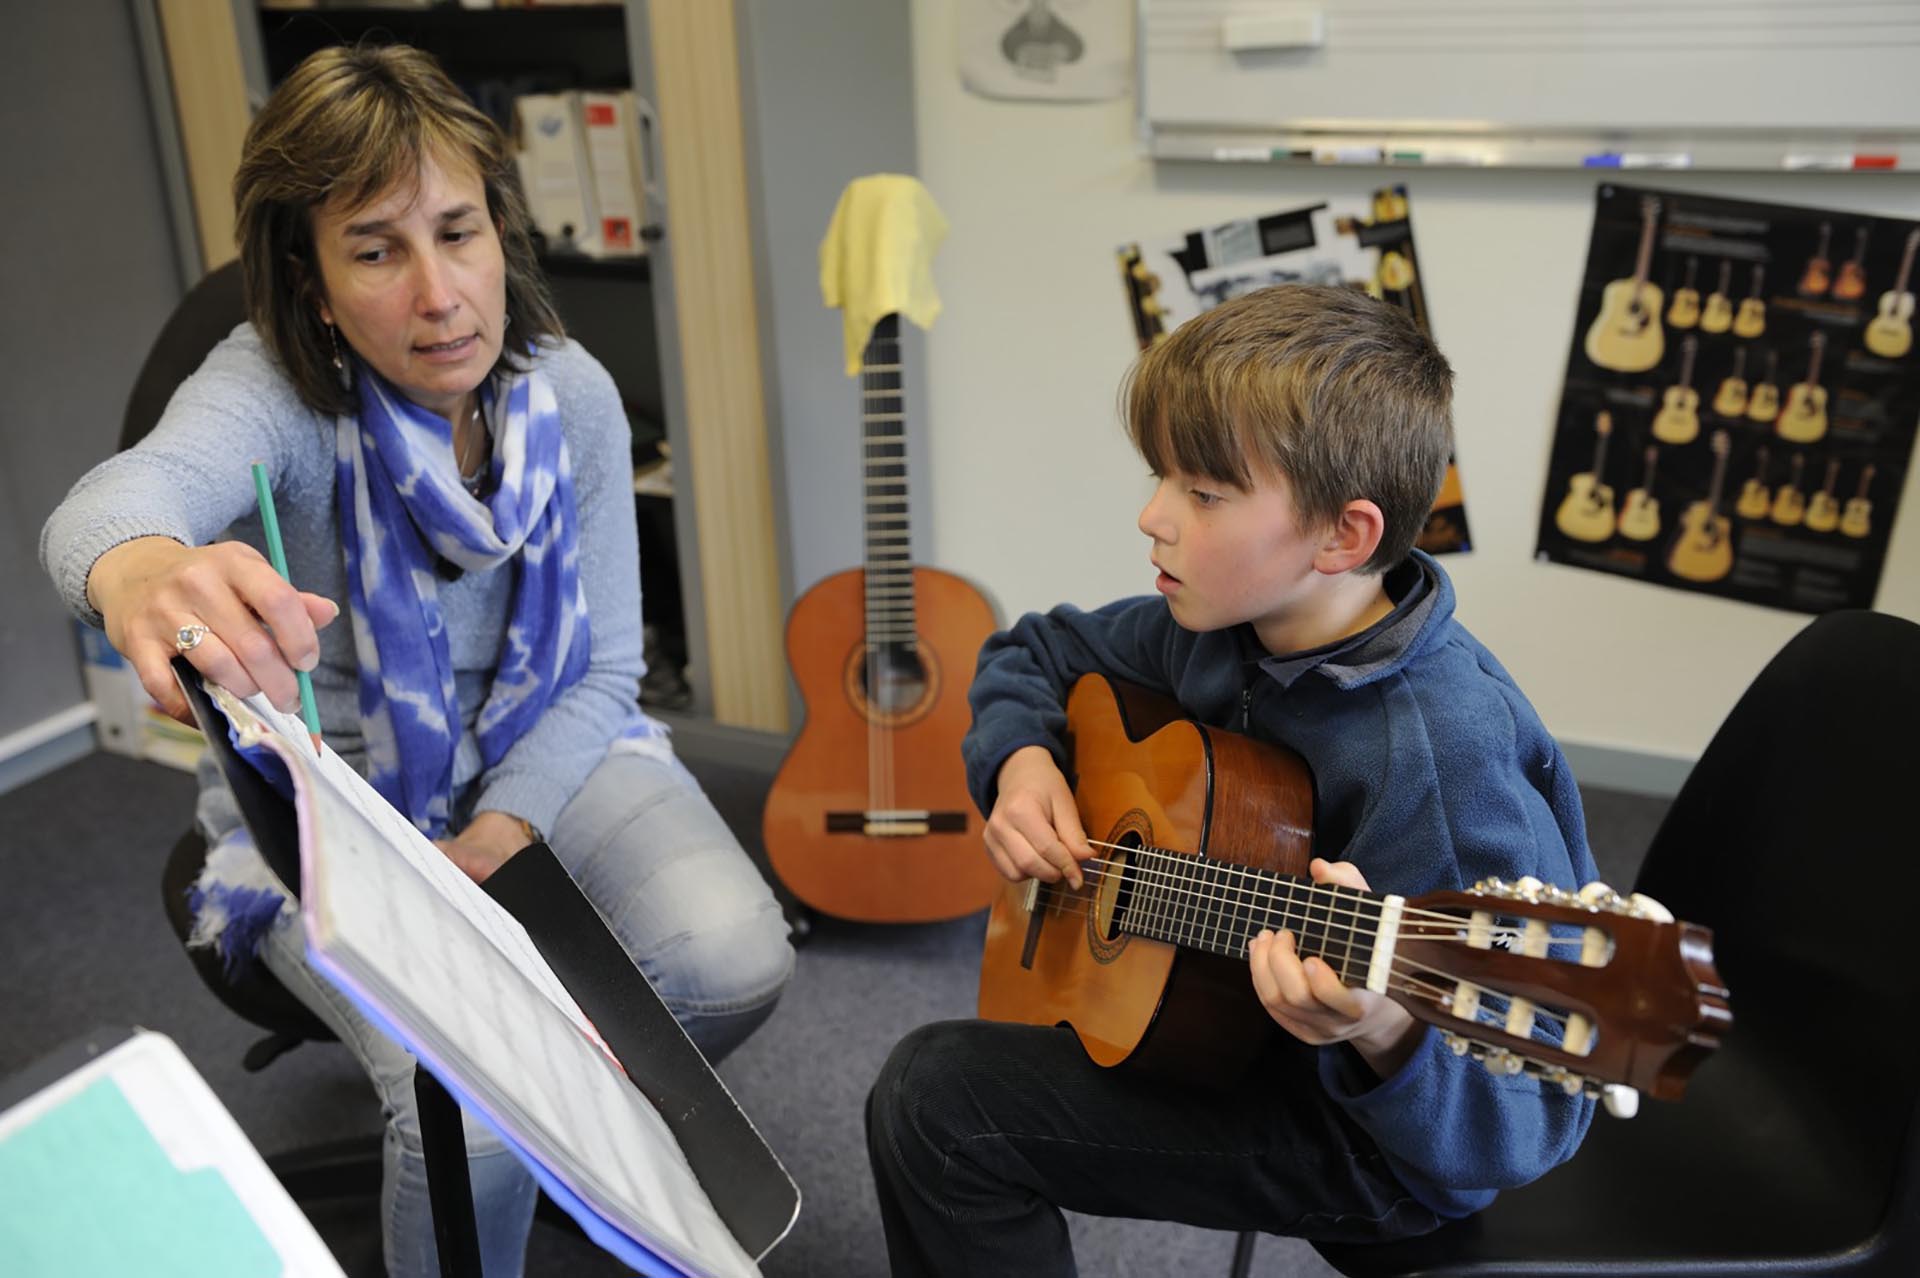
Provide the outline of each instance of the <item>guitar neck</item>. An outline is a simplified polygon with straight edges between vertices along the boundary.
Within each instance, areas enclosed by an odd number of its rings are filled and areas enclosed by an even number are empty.
[[[1659,209],[1658,203],[1650,199],[1643,203],[1643,230],[1638,252],[1634,280],[1638,297],[1638,287],[1646,282],[1650,268],[1652,251],[1657,228]]]
[[[1906,291],[1917,248],[1920,248],[1920,231],[1909,233],[1897,278],[1891,291],[1896,294]]]
[[[910,644],[915,640],[916,626],[908,498],[904,400],[897,314],[889,314],[877,323],[863,352],[861,375],[861,413],[863,438],[864,548],[866,634],[869,643]]]
[[[1385,971],[1399,917],[1402,898],[1378,896],[1345,886],[1316,884],[1306,879],[1200,856],[1149,847],[1131,850],[1131,898],[1117,925],[1124,931],[1181,947],[1237,959],[1248,958],[1250,940],[1264,930],[1292,930],[1300,957],[1318,956],[1328,963],[1346,985],[1365,986],[1376,967]]]

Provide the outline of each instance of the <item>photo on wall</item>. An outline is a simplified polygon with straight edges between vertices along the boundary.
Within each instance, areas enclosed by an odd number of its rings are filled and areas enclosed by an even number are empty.
[[[1424,332],[1432,333],[1414,245],[1409,203],[1404,186],[1378,188],[1369,197],[1326,201],[1164,237],[1124,243],[1117,250],[1119,275],[1138,345],[1143,350],[1166,338],[1182,321],[1240,295],[1274,284],[1299,283],[1355,286],[1409,313]],[[1416,544],[1433,554],[1467,551],[1470,545],[1463,492],[1455,460],[1450,458],[1439,495]]]
[[[1913,358],[1914,269],[1920,222],[1604,184],[1600,188],[1543,498],[1537,558],[1798,612],[1872,607],[1920,420],[1920,360]]]

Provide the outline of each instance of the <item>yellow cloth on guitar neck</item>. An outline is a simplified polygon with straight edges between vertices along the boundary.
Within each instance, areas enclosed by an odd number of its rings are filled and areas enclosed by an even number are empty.
[[[942,310],[931,272],[932,256],[949,229],[947,220],[924,186],[911,176],[883,174],[854,179],[843,191],[820,249],[820,281],[825,305],[842,309],[848,376],[858,375],[865,346],[876,322],[897,312],[926,329]]]

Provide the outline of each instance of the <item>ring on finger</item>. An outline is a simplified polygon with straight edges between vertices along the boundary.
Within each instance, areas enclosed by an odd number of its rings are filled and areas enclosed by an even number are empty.
[[[198,647],[210,631],[208,626],[197,622],[179,627],[176,633],[175,644],[177,650],[183,654]]]

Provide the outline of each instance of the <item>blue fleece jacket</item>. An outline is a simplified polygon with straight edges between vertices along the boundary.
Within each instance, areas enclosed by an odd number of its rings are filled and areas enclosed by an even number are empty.
[[[1322,650],[1276,657],[1260,648],[1248,625],[1201,634],[1181,628],[1159,596],[1124,600],[1088,613],[1070,606],[1028,616],[984,645],[970,695],[975,719],[963,747],[971,793],[983,812],[991,812],[999,767],[1014,750],[1045,745],[1067,771],[1064,702],[1077,677],[1099,671],[1170,696],[1198,721],[1290,747],[1314,773],[1316,853],[1356,864],[1376,892],[1410,895],[1529,875],[1571,889],[1595,878],[1577,787],[1562,753],[1508,673],[1453,617],[1453,586],[1436,562],[1418,551],[1385,581],[1396,609],[1370,630]],[[1474,1061],[1454,1056],[1430,1027],[1405,1067],[1383,1080],[1344,1044],[1315,1049],[1326,1094],[1372,1137],[1409,1191],[1441,1215],[1461,1216],[1485,1207],[1500,1189],[1525,1184],[1572,1156],[1592,1119],[1594,1104],[1521,1076],[1496,1077]]]

